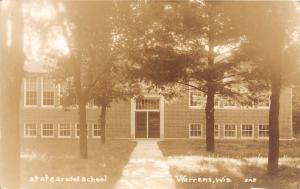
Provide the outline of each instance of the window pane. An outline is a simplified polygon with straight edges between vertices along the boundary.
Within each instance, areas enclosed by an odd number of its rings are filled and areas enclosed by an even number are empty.
[[[190,94],[190,106],[204,106],[205,104],[205,98],[202,92],[196,91],[191,91]]]
[[[236,125],[232,124],[226,124],[224,130],[224,136],[227,137],[235,137],[236,135]]]
[[[197,123],[193,124],[190,124],[190,136],[193,137],[198,137],[202,135],[201,130],[201,124],[195,124]]]
[[[33,137],[37,136],[37,129],[36,124],[31,124],[33,123],[27,124],[29,123],[25,124],[25,136],[28,137]]]
[[[253,135],[253,125],[249,124],[243,124],[242,127],[242,137],[252,137]]]
[[[219,126],[217,125],[215,125],[214,132],[216,137],[220,136],[219,135]]]
[[[70,137],[71,135],[71,125],[69,124],[60,124],[59,127],[59,136],[66,137]]]
[[[25,103],[27,105],[37,105],[37,79],[35,78],[26,78],[25,83],[26,81],[26,87],[25,85],[26,90],[25,95],[26,96]]]
[[[96,137],[100,137],[101,135],[101,128],[100,124],[94,124],[93,131],[93,136]]]
[[[159,110],[159,102],[160,102],[158,98],[143,98],[141,99],[137,99],[136,102],[136,109],[142,110],[140,109],[147,110]]]
[[[46,136],[47,138],[47,136],[51,137],[54,136],[54,128],[53,124],[49,123],[45,123],[47,124],[43,124],[42,129],[42,136]]]
[[[260,124],[259,127],[259,137],[268,137],[269,135],[269,125],[265,124]]]
[[[43,80],[43,105],[54,105],[54,95],[55,87],[53,79],[45,78]]]

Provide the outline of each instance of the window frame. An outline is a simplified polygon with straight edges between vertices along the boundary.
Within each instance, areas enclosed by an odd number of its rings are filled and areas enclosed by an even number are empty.
[[[221,100],[222,105],[222,109],[241,109],[237,104],[236,102],[234,106],[229,105],[231,106],[225,105],[226,101],[232,100],[234,100],[229,97],[223,97]]]
[[[241,123],[241,138],[246,139],[250,139],[254,138],[254,124],[252,123]],[[252,136],[243,136],[243,125],[251,125],[252,127],[251,132],[252,130]],[[251,130],[247,130],[245,131],[249,131]]]
[[[93,123],[92,126],[92,138],[101,138],[102,134],[101,125],[97,123]],[[100,134],[100,136],[96,136],[94,135],[95,133],[94,134],[95,129],[95,125],[99,125],[100,129],[101,136]]]
[[[226,123],[222,126],[224,126],[223,133],[224,139],[233,139],[237,138],[237,124],[233,123]],[[226,131],[226,125],[234,125],[235,126],[235,130],[233,131],[235,131],[235,135],[233,136],[227,136],[225,135]]]
[[[79,123],[75,123],[77,124],[74,124],[75,136],[75,138],[79,139],[80,137],[80,128],[76,128],[79,127]],[[87,124],[87,138],[89,138],[89,132],[90,134],[89,127],[90,129],[90,124]],[[79,135],[77,135],[77,129],[79,131]]]
[[[58,138],[72,138],[72,124],[70,123],[59,123],[58,126]],[[62,129],[61,130],[61,125],[65,125],[68,124],[70,128],[69,131],[70,129],[70,135],[68,136],[61,135],[61,133],[60,133]],[[66,130],[65,128],[64,130]]]
[[[188,129],[189,134],[189,138],[194,139],[204,138],[203,137],[203,124],[196,122],[192,123],[189,123],[189,131]],[[200,125],[200,134],[202,135],[198,136],[191,136],[191,130],[192,132],[191,127],[192,125],[196,125],[196,124]]]
[[[26,122],[28,123],[24,123],[24,132],[23,130],[24,134],[23,136],[25,137],[23,138],[37,138],[38,132],[37,134],[38,129],[37,128],[37,124],[32,122]],[[26,135],[26,128],[27,124],[34,124],[35,126],[35,136],[30,135]]]
[[[23,80],[23,86],[24,94],[23,92],[24,98],[24,107],[38,107],[38,92],[39,94],[38,87],[38,77],[34,76],[32,77],[28,76],[30,77],[25,77]],[[36,94],[36,105],[28,105],[26,104],[27,100],[27,82],[28,78],[34,78],[36,83],[35,89],[36,91],[35,90]]]
[[[268,95],[268,100],[269,106],[255,106],[255,104],[252,106],[256,109],[269,109],[270,108],[271,100],[271,95]]]
[[[258,134],[257,132],[257,137],[260,139],[268,139],[269,137],[269,124],[267,123],[259,123],[257,124],[258,128],[257,130]],[[268,127],[268,131],[267,129],[268,133],[268,136],[260,136],[260,130],[259,126],[261,125],[267,125]],[[265,129],[264,131],[266,131]]]
[[[203,109],[205,108],[206,100],[203,100],[205,95],[204,94],[203,92],[199,91],[198,91],[194,89],[189,88],[188,99],[189,103],[188,101],[189,109]],[[191,97],[192,93],[197,93],[201,94],[201,99],[202,97],[201,101],[201,105],[197,105],[197,106],[191,104],[191,99],[192,99]]]
[[[160,97],[154,96],[146,96],[141,99],[139,100],[153,100],[157,101],[158,108],[137,108],[138,104],[137,100],[139,99],[135,99],[135,108],[134,106],[135,111],[144,111],[153,112],[157,112],[161,110],[161,101]]]
[[[75,134],[75,138],[80,138],[80,132],[79,123],[76,123],[74,128]],[[77,135],[77,130],[78,132],[79,135]]]
[[[53,105],[44,105],[44,81],[45,79],[49,79],[53,80],[54,79],[47,77],[43,77],[42,75],[41,80],[41,107],[48,108],[55,108],[55,97],[56,93],[55,95],[56,90],[55,83],[53,83]]]
[[[215,124],[214,127],[214,138],[220,138],[220,124]],[[215,135],[216,131],[216,125],[218,129],[218,136]]]
[[[48,122],[43,122],[45,123],[41,123],[41,137],[44,138],[54,138],[55,136],[55,127],[54,123]],[[52,124],[53,128],[53,135],[51,136],[45,135],[43,134],[44,128],[43,126],[46,124]]]

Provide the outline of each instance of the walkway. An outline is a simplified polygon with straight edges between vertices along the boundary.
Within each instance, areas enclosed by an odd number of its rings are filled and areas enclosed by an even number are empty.
[[[175,184],[169,171],[169,166],[165,160],[157,144],[157,141],[153,140],[139,140],[137,145],[131,155],[130,159],[128,163],[124,168],[122,175],[120,179],[116,184],[115,189],[171,189],[175,189]]]

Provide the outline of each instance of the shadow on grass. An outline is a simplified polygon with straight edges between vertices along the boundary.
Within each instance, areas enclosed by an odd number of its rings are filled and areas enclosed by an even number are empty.
[[[275,189],[295,189],[300,183],[299,179],[300,177],[300,168],[296,166],[292,167],[285,165],[280,165],[279,176],[267,176],[266,171],[267,163],[259,163],[255,164],[251,159],[247,159],[215,158],[196,156],[172,156],[168,158],[168,162],[171,168],[171,173],[176,183],[177,188],[184,189],[202,188],[211,189],[250,189],[251,187]]]
[[[296,189],[299,184],[300,186],[300,159],[298,155],[299,151],[293,150],[295,143],[288,141],[280,144],[285,148],[290,147],[290,149],[284,149],[281,151],[280,168],[278,176],[269,176],[266,174],[267,160],[267,144],[266,140],[261,143],[253,141],[245,141],[243,144],[238,141],[218,141],[215,155],[205,152],[205,142],[197,141],[166,141],[160,142],[160,148],[167,159],[171,169],[171,173],[178,189],[249,189],[253,187],[259,188],[278,189]]]
[[[111,189],[121,176],[123,168],[127,163],[136,143],[128,140],[108,140],[105,145],[101,145],[99,140],[90,140],[88,146],[89,158],[85,160],[79,158],[79,146],[78,142],[71,139],[53,140],[50,139],[37,142],[35,141],[27,141],[23,142],[22,147],[21,175],[23,187],[30,189],[81,189],[86,188],[97,189],[101,188],[106,189]]]

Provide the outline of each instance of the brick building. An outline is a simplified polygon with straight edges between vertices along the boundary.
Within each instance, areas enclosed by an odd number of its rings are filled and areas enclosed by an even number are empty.
[[[108,138],[183,138],[205,138],[205,117],[204,102],[200,92],[194,91],[188,91],[180,98],[176,100],[168,101],[161,96],[153,94],[146,95],[143,99],[133,99],[112,104],[107,116],[107,134]],[[24,77],[21,113],[21,124],[24,138],[65,138],[74,139],[78,138],[79,134],[77,123],[77,111],[76,107],[72,107],[67,110],[63,109],[59,104],[59,95],[61,90],[59,86],[55,86],[53,80],[46,77],[44,73],[31,73]],[[219,100],[215,101],[215,134],[216,138],[225,139],[264,139],[268,137],[268,117],[269,101],[268,99],[263,103],[250,107],[242,107],[238,106],[231,101]],[[292,124],[292,90],[286,87],[281,94],[280,125],[280,139],[289,139],[293,137]],[[99,109],[91,104],[88,104],[87,111],[88,139],[98,138],[102,135],[99,124]]]

